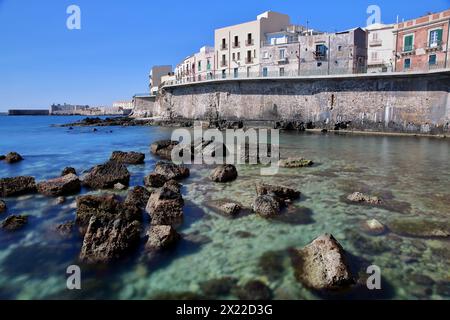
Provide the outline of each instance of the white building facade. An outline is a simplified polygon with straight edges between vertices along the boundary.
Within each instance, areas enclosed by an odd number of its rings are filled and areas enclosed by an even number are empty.
[[[393,24],[386,25],[377,23],[366,27],[368,41],[368,64],[367,73],[394,72],[395,57],[396,37],[394,33],[394,29],[395,25]]]

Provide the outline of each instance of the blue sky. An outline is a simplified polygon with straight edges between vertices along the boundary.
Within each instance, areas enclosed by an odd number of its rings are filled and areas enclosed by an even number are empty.
[[[259,13],[269,10],[290,14],[293,23],[305,24],[308,19],[311,26],[324,31],[342,30],[357,26],[364,26],[367,18],[366,9],[371,4],[379,5],[382,10],[382,23],[394,23],[398,14],[401,19],[415,18],[428,12],[435,12],[450,8],[450,0],[417,1],[365,0],[306,1],[300,0],[231,0],[223,1],[201,0],[182,1],[178,0],[164,1],[142,0],[115,1],[101,0],[41,0],[37,1],[15,0],[0,0],[0,112],[12,108],[48,108],[51,103],[72,103],[96,105],[107,105],[116,100],[130,99],[133,94],[147,91],[149,69],[154,64],[175,64],[205,44],[213,44],[214,28],[253,20]],[[81,30],[70,30],[66,29],[67,7],[76,3],[81,9]]]

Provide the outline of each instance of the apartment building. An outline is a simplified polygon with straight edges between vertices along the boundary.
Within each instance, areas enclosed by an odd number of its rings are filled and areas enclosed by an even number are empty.
[[[113,102],[112,106],[113,108],[122,109],[127,109],[125,110],[132,109],[133,107],[133,102],[130,100],[126,100],[122,101],[117,101]]]
[[[266,34],[285,30],[290,24],[290,17],[284,14],[268,11],[257,16],[255,21],[244,23],[215,30],[215,69],[221,78],[238,77],[247,76],[247,77],[259,75],[260,69],[260,52],[261,46]]]
[[[215,71],[214,64],[215,59],[214,48],[207,46],[203,46],[199,51],[199,52],[185,58],[181,63],[176,66],[175,71],[176,80],[181,83],[190,82],[209,80],[214,78]]]
[[[149,83],[150,93],[153,95],[157,93],[158,89],[161,84],[161,77],[172,73],[172,66],[170,65],[162,65],[160,66],[153,66],[150,72],[149,76],[150,84]]]
[[[365,28],[367,35],[368,54],[367,73],[394,72],[396,39],[394,35],[394,24],[384,24],[376,23]]]
[[[417,71],[426,71],[435,69],[448,68],[449,53],[448,52],[450,17],[450,9],[442,12],[430,14],[422,17],[397,24],[394,31],[396,39],[396,50],[395,55],[396,61],[395,65],[398,72]]]
[[[311,75],[346,74],[367,72],[367,49],[366,32],[360,28],[337,33],[325,33],[313,32],[301,33],[297,35],[287,30],[284,34],[280,33],[276,41],[271,33],[266,35],[267,40],[265,44],[261,49],[261,76],[264,77]],[[285,43],[278,39],[285,39]]]

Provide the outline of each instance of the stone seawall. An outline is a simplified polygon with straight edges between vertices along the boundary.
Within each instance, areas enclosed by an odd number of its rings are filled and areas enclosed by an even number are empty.
[[[298,127],[359,130],[386,132],[399,132],[439,134],[450,134],[450,71],[428,73],[363,75],[297,78],[244,79],[224,80],[181,85],[165,86],[155,102],[153,115],[174,118],[206,120],[259,120],[293,124]]]

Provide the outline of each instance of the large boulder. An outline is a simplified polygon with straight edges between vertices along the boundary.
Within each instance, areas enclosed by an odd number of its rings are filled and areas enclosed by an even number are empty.
[[[103,217],[108,217],[112,219],[121,219],[127,221],[131,221],[135,220],[140,221],[142,218],[141,211],[136,203],[124,202],[123,203],[114,195],[87,195],[77,197],[76,202],[77,207],[76,216],[76,222],[79,227],[81,232],[84,233],[88,226],[92,217],[102,218]]]
[[[166,185],[152,193],[149,199],[146,209],[151,218],[151,225],[176,225],[182,222],[183,218],[183,211],[184,201],[180,192],[174,189],[173,185]]]
[[[16,231],[23,228],[28,222],[28,216],[17,216],[13,215],[8,217],[0,224],[0,228],[3,229],[7,231]]]
[[[129,191],[125,200],[124,203],[127,206],[136,206],[141,209],[145,209],[151,194],[152,193],[145,188],[141,186],[136,186],[131,190]]]
[[[159,161],[156,165],[154,172],[163,176],[168,180],[174,179],[176,180],[180,180],[189,177],[190,173],[189,169],[182,165],[177,165],[171,162],[163,161]]]
[[[316,290],[335,290],[344,288],[354,283],[354,280],[349,266],[346,259],[346,254],[342,247],[332,235],[328,234],[324,234],[303,248],[298,250],[294,250],[293,255],[293,263],[297,280],[307,287]]]
[[[152,252],[161,250],[169,247],[175,244],[180,238],[180,236],[175,230],[172,226],[164,225],[153,225],[147,233],[148,239],[145,248],[148,251]]]
[[[221,165],[214,169],[210,176],[211,180],[215,182],[224,183],[233,181],[237,179],[238,175],[237,168],[233,165],[228,164],[226,165]]]
[[[83,184],[92,189],[113,189],[115,184],[120,183],[128,187],[130,178],[130,174],[126,166],[121,163],[114,161],[108,161],[107,163],[100,165],[96,166],[90,170],[90,172],[84,177]]]
[[[90,220],[85,234],[81,250],[79,257],[82,262],[90,264],[107,263],[113,260],[119,259],[134,249],[139,245],[141,228],[141,223],[135,220],[131,221],[117,216],[105,216],[99,217],[93,216]]]
[[[5,157],[5,161],[8,163],[15,163],[19,162],[23,160],[23,157],[19,154],[15,152],[9,152]]]
[[[4,155],[0,155],[0,161],[2,161],[6,159],[6,156]]]
[[[227,200],[217,200],[209,203],[210,206],[215,209],[222,213],[226,216],[231,217],[237,216],[241,211],[242,209],[242,205],[236,202]]]
[[[265,195],[261,195],[256,198],[253,203],[252,208],[254,212],[261,216],[266,218],[270,218],[279,215],[281,209],[280,200],[275,197],[276,196]]]
[[[273,194],[277,196],[279,198],[285,200],[295,200],[299,198],[300,198],[301,194],[299,191],[283,186],[278,186],[267,184],[261,183],[256,186],[256,191],[258,195],[268,195]]]
[[[79,192],[81,188],[81,184],[79,179],[75,174],[70,173],[61,177],[42,182],[37,185],[38,192],[44,195],[51,197],[56,197],[69,195],[74,194]]]
[[[354,193],[348,196],[347,199],[349,201],[357,203],[363,203],[371,205],[377,205],[382,204],[382,200],[379,198],[375,196],[372,196],[358,192],[354,192]]]
[[[111,156],[110,161],[115,161],[126,164],[143,164],[145,159],[145,154],[143,153],[134,152],[130,152],[114,151]]]
[[[168,180],[165,176],[157,173],[151,173],[145,177],[144,180],[144,184],[146,187],[153,188],[159,188],[163,186]]]
[[[0,200],[0,213],[1,213],[5,212],[7,208],[6,203],[2,200]]]
[[[66,176],[64,175],[72,174],[77,175],[76,169],[72,167],[67,167],[63,169],[61,173],[61,176]]]
[[[283,159],[278,162],[279,167],[288,168],[295,168],[312,166],[314,164],[313,161],[305,159],[301,157],[291,157],[293,158]]]
[[[0,197],[6,197],[17,196],[36,192],[36,187],[35,178],[31,177],[23,176],[18,176],[20,177],[4,178],[0,179]]]
[[[176,141],[166,140],[161,140],[153,143],[152,143],[150,148],[152,153],[161,157],[167,160],[172,160],[172,158],[171,154],[174,147],[178,145],[180,143]]]

